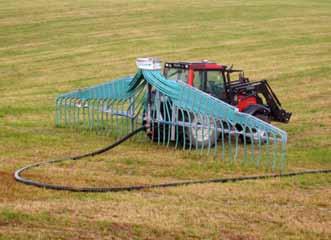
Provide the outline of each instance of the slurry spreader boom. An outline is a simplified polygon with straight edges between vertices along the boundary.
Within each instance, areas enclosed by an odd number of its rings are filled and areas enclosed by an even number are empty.
[[[90,88],[79,90],[61,95],[56,99],[56,125],[90,129],[120,137],[144,125],[147,136],[159,144],[197,151],[232,161],[238,159],[242,161],[253,160],[258,167],[264,162],[264,166],[273,169],[283,169],[285,165],[285,151],[287,139],[286,132],[270,124],[270,120],[288,122],[291,114],[280,108],[280,103],[265,80],[260,82],[250,83],[241,71],[205,61],[199,62],[187,62],[165,63],[164,74],[161,73],[161,64],[158,59],[150,58],[138,58],[136,62],[138,69],[135,75],[104,83]],[[239,72],[239,80],[230,82],[230,74],[234,72]]]
[[[126,77],[89,88],[60,95],[56,100],[56,125],[97,131],[99,133],[112,135],[118,138],[115,142],[101,149],[77,156],[34,163],[17,170],[13,175],[16,180],[25,184],[49,189],[82,192],[105,192],[126,191],[204,183],[221,183],[272,178],[277,177],[287,177],[308,174],[330,173],[331,169],[306,170],[298,172],[284,172],[286,160],[285,153],[287,138],[286,132],[268,123],[271,121],[288,122],[292,114],[282,109],[279,101],[271,89],[266,80],[251,82],[245,77],[242,71],[205,61],[199,62],[178,62],[166,63],[162,75],[160,61],[152,58],[140,58],[136,61],[138,69],[134,77]],[[22,173],[29,169],[70,160],[78,160],[99,155],[114,148],[141,131],[145,131],[146,135],[153,141],[157,143],[211,155],[216,159],[254,163],[259,167],[263,166],[274,171],[280,169],[280,173],[262,175],[179,181],[154,184],[121,186],[97,187],[83,187],[67,186],[45,183],[23,177]],[[233,80],[229,78],[232,73],[239,73],[239,80]]]

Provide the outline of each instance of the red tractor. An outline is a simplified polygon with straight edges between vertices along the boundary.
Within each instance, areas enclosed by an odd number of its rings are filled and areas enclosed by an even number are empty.
[[[171,80],[182,81],[207,93],[238,108],[241,111],[255,116],[267,122],[274,121],[288,123],[292,114],[281,108],[281,104],[266,80],[251,82],[244,76],[244,72],[241,70],[235,70],[230,67],[206,61],[202,61],[200,62],[167,62],[164,66],[164,74],[166,78]],[[234,74],[235,72],[237,76],[235,79]]]

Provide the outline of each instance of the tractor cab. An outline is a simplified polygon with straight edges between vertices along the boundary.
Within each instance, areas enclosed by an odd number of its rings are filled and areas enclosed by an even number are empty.
[[[287,112],[281,108],[281,104],[266,80],[251,82],[245,76],[243,70],[235,70],[230,67],[205,60],[198,62],[166,62],[164,66],[164,76],[170,80],[180,81],[199,89],[225,102],[237,107],[239,111],[254,115],[268,122],[272,120],[287,123],[291,117],[291,113]]]
[[[231,101],[228,97],[227,91],[227,87],[231,84],[242,82],[247,82],[248,80],[244,78],[244,72],[240,70],[233,70],[224,65],[220,65],[215,63],[209,62],[205,60],[200,62],[173,62],[165,63],[164,70],[164,74],[167,79],[179,81],[187,83],[189,85],[199,89],[213,96],[222,100],[230,103]],[[235,79],[233,72],[239,72],[238,77]]]

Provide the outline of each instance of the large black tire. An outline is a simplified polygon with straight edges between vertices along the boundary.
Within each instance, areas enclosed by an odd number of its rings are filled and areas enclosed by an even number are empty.
[[[191,143],[192,147],[199,148],[203,147],[205,148],[209,146],[211,147],[215,145],[219,137],[220,133],[217,131],[215,131],[215,125],[216,123],[216,127],[220,127],[218,123],[211,119],[207,120],[202,118],[203,117],[198,117],[192,114],[191,117],[191,124],[196,125],[203,125],[207,123],[209,123],[205,121],[210,121],[210,126],[208,130],[208,128],[198,127],[187,127],[185,130],[187,143],[190,144],[189,142],[191,139]]]
[[[262,113],[256,113],[252,115],[255,116],[255,117],[260,119],[265,122],[270,123],[270,120],[269,116],[266,115]]]
[[[253,136],[254,137],[247,136],[246,135],[245,140],[243,135],[240,136],[241,141],[244,142],[245,142],[246,139],[246,143],[250,144],[253,143],[258,143],[258,139],[259,137],[263,137],[265,134],[263,131],[259,132],[255,131],[257,130],[252,130]],[[269,116],[265,115],[265,114],[257,112],[258,113],[253,114],[253,116],[254,116],[265,122],[270,123],[270,119]],[[246,129],[246,133],[249,134],[251,134],[252,133],[248,130],[250,129]],[[267,141],[262,139],[261,144],[267,143],[265,142]],[[242,130],[240,128],[236,127],[238,131]]]

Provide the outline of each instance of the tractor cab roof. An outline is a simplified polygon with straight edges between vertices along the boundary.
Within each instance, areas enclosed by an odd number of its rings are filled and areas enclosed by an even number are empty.
[[[205,60],[203,61],[189,61],[171,62],[166,62],[165,65],[166,68],[177,68],[184,69],[203,70],[224,70],[228,67],[227,66],[218,64],[213,62],[210,62]]]

